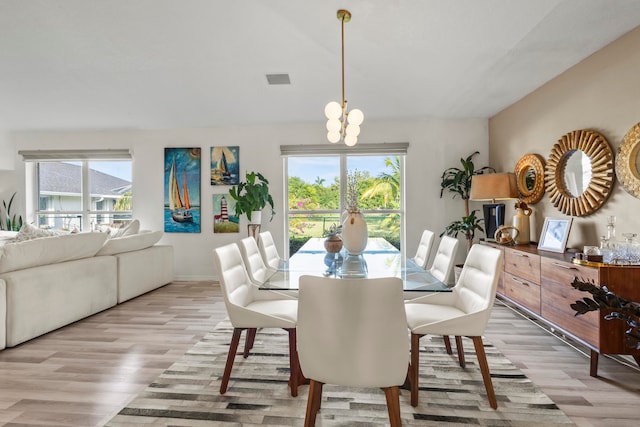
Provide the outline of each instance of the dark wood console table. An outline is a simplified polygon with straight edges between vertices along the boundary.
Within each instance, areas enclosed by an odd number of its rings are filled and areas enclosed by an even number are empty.
[[[640,350],[625,347],[625,331],[628,327],[624,321],[603,319],[609,311],[592,312],[577,316],[570,306],[574,302],[590,295],[575,289],[571,286],[574,277],[607,286],[609,290],[618,295],[634,301],[640,301],[640,266],[629,266],[607,265],[597,267],[574,264],[571,259],[572,255],[537,250],[535,245],[504,246],[493,243],[483,242],[504,251],[504,271],[498,286],[498,297],[512,303],[567,336],[585,345],[590,349],[590,376],[597,376],[598,360],[599,354],[620,354],[631,355],[640,366]]]

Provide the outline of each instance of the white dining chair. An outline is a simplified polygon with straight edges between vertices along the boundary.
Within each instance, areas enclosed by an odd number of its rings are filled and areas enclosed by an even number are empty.
[[[411,358],[408,376],[411,390],[411,406],[418,406],[419,350],[419,339],[426,334],[441,335],[467,336],[472,339],[491,408],[497,409],[497,403],[483,345],[482,337],[493,306],[500,271],[503,265],[503,254],[501,250],[480,244],[474,244],[470,250],[458,281],[452,292],[436,293],[413,299],[405,303],[407,323],[411,332]]]
[[[454,267],[456,254],[459,243],[458,239],[448,236],[443,236],[438,246],[437,251],[429,271],[435,278],[450,286],[454,284]],[[461,337],[455,337],[459,363],[464,368],[464,352]],[[449,336],[444,336],[445,349],[448,354],[452,354],[452,349]]]
[[[270,276],[274,274],[276,270],[266,265],[260,252],[256,240],[252,237],[246,237],[241,240],[239,244],[242,257],[247,269],[247,271],[252,282],[259,285],[264,283]]]
[[[421,237],[415,256],[413,257],[413,261],[419,266],[425,270],[427,270],[428,263],[434,240],[434,233],[429,230],[424,230]]]
[[[320,409],[323,384],[331,384],[352,387],[381,387],[385,393],[391,427],[401,426],[399,396],[399,388],[406,380],[409,355],[409,344],[403,298],[403,284],[400,278],[351,279],[339,279],[305,275],[300,278],[298,314],[298,348],[300,364],[304,376],[310,380],[309,394],[304,426],[314,426],[317,414]]]
[[[282,265],[284,261],[280,256],[277,248],[273,239],[271,232],[267,231],[259,233],[257,241],[260,252],[266,265],[274,269],[279,269]]]
[[[234,329],[220,388],[220,393],[224,394],[227,389],[229,380],[242,331],[246,330],[244,358],[248,356],[257,328],[281,328],[287,330],[289,337],[290,379],[291,395],[295,397],[298,392],[298,386],[305,379],[301,377],[297,352],[296,335],[297,312],[298,306],[297,300],[278,293],[274,293],[267,290],[259,290],[250,280],[237,244],[233,243],[214,249],[213,254],[228,316]]]

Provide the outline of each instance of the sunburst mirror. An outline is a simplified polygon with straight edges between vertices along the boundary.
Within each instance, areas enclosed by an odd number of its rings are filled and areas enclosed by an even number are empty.
[[[544,161],[543,157],[537,154],[525,154],[517,163],[514,172],[516,176],[516,180],[519,196],[521,200],[528,204],[533,204],[540,201],[545,192],[544,179]]]
[[[629,130],[623,139],[623,143],[618,150],[615,163],[615,171],[618,179],[622,185],[625,191],[637,198],[640,198],[640,177],[639,168],[640,158],[638,154],[640,146],[640,122]]]
[[[611,193],[614,177],[613,158],[613,152],[607,140],[597,132],[589,130],[576,130],[562,136],[554,146],[545,166],[545,180],[546,190],[553,205],[562,213],[572,216],[586,216],[591,214],[601,207]]]

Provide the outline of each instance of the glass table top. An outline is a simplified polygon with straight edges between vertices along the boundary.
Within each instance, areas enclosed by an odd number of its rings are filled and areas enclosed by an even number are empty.
[[[446,292],[452,290],[448,286],[420,267],[411,260],[402,256],[401,252],[383,238],[369,238],[365,251],[359,256],[349,255],[344,249],[338,254],[328,254],[324,248],[324,238],[312,238],[299,249],[288,261],[284,262],[278,270],[274,270],[268,280],[259,287],[263,289],[284,290],[297,290],[300,276],[305,275],[314,275],[339,278],[361,278],[400,277],[403,281],[405,291],[426,292]]]

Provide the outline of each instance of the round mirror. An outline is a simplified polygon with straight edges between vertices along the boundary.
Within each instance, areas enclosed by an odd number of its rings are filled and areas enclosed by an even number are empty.
[[[640,122],[629,130],[623,139],[623,143],[618,150],[615,167],[616,174],[625,191],[637,198],[640,198],[640,158],[639,154],[640,142]]]
[[[542,197],[544,193],[544,159],[540,156],[536,154],[527,154],[520,159],[517,164],[514,171],[518,188],[519,198],[527,204],[533,204],[538,202]]]
[[[594,212],[603,205],[610,194],[614,178],[613,169],[613,153],[609,144],[605,138],[597,132],[588,130],[577,130],[564,135],[554,146],[545,167],[545,177],[546,189],[554,206],[562,213],[573,216],[585,216]]]
[[[591,160],[582,150],[572,150],[567,153],[565,162],[564,175],[564,184],[567,191],[572,197],[580,197],[586,190],[592,178]]]

